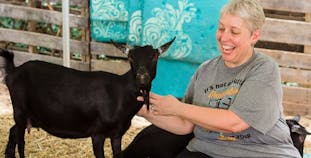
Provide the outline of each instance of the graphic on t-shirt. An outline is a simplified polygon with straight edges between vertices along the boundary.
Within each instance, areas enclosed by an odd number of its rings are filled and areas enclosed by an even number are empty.
[[[243,83],[243,80],[239,79],[234,79],[234,80],[227,82],[223,82],[218,84],[212,85],[207,88],[204,89],[204,93],[207,95],[208,101],[208,106],[214,108],[228,109],[232,104],[235,98],[239,91],[239,90]],[[251,138],[250,137],[250,133],[246,132],[246,133],[226,134],[223,133],[210,131],[208,137],[211,139],[215,139],[225,141],[235,141],[240,140],[240,141]]]
[[[204,90],[204,93],[206,93],[209,101],[209,107],[225,109],[228,109],[232,103],[239,90],[239,89],[243,82],[244,81],[237,79],[234,80],[229,82],[224,82],[219,84],[213,85],[215,86],[210,86]]]

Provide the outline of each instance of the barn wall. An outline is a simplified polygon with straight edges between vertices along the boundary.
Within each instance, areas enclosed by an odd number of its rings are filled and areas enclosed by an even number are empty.
[[[158,75],[153,86],[160,88],[154,90],[163,94],[173,94],[180,98],[193,72],[201,62],[217,54],[217,48],[213,39],[217,18],[213,17],[217,14],[221,4],[226,1],[207,2],[198,0],[180,0],[146,1],[137,4],[135,0],[119,1],[128,3],[119,6],[122,11],[119,17],[103,17],[89,18],[89,10],[95,9],[91,1],[79,0],[70,0],[71,6],[79,6],[70,10],[70,25],[72,29],[80,29],[82,33],[81,37],[71,39],[71,65],[76,69],[89,71],[102,70],[120,74],[126,72],[129,66],[126,60],[119,60],[126,57],[109,43],[110,37],[114,40],[135,45],[151,44],[156,47],[166,42],[174,36],[178,37],[167,55],[162,57],[159,63]],[[282,77],[284,94],[283,99],[286,114],[292,114],[311,115],[311,13],[311,0],[259,0],[265,9],[266,19],[263,34],[255,49],[273,57],[279,64]],[[62,42],[61,33],[48,33],[40,28],[35,27],[37,23],[43,23],[60,26],[62,22],[61,8],[37,3],[42,1],[30,0],[28,4],[20,0],[0,0],[0,17],[7,17],[21,20],[27,23],[26,27],[18,29],[12,27],[19,24],[18,22],[13,23],[8,27],[0,26],[0,47],[6,47],[15,52],[17,65],[32,59],[38,59],[58,64],[62,64]],[[167,25],[158,20],[161,16],[172,15],[169,11],[180,11],[187,8],[187,17],[174,28],[172,24],[163,31],[156,30]],[[117,33],[114,26],[112,31],[107,27],[104,27],[109,34],[105,36],[94,29],[96,21],[102,22],[97,27],[121,23],[119,27],[123,28],[122,32]],[[150,30],[157,33],[153,42],[149,31],[143,34],[142,30]],[[153,21],[157,21],[156,29],[151,29]],[[51,3],[59,3],[61,0],[50,0]],[[48,51],[38,51],[38,47],[47,49]],[[180,44],[184,45],[183,50],[179,50]],[[212,12],[216,14],[210,15],[204,12]],[[25,45],[25,47],[19,47],[15,45]],[[182,79],[183,83],[176,86]],[[103,54],[107,58],[102,59]],[[186,44],[181,42],[191,43]],[[177,5],[179,3],[184,5]]]

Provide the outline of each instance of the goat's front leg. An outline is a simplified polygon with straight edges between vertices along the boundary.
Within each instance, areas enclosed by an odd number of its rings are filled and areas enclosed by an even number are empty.
[[[105,140],[105,137],[102,135],[95,135],[91,137],[92,139],[93,151],[96,158],[105,158],[104,154],[104,150],[103,148]]]
[[[16,134],[15,133],[16,125],[15,125],[11,127],[10,130],[9,137],[5,152],[5,158],[15,158],[15,154],[16,142],[16,136],[15,136]]]
[[[113,158],[123,158],[123,156],[121,150],[121,137],[114,137],[112,138],[111,139],[111,143],[113,154]]]
[[[25,124],[21,124],[21,125],[16,124],[16,142],[18,146],[18,150],[20,158],[25,158],[24,149],[25,151],[25,131],[26,127]]]

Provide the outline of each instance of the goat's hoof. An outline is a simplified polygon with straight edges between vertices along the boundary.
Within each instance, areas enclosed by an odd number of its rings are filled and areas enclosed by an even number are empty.
[[[5,158],[15,158],[17,157],[13,154],[5,154]]]
[[[15,150],[7,149],[6,148],[5,154],[5,158],[16,158],[15,154]]]

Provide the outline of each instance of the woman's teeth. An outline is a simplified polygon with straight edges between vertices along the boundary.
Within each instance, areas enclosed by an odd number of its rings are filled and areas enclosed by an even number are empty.
[[[229,51],[234,49],[234,47],[232,46],[227,46],[223,45],[222,47],[225,51]]]

